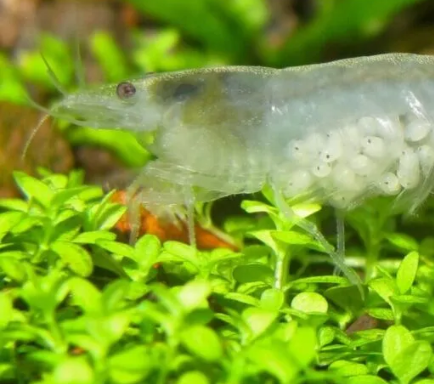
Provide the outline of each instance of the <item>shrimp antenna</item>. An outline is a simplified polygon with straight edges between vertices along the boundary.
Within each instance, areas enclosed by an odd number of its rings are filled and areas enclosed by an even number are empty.
[[[54,85],[59,92],[65,96],[66,96],[68,92],[65,89],[59,80],[57,76],[49,63],[42,52],[41,50],[40,54],[43,61],[47,69],[47,71]]]
[[[77,27],[74,34],[74,50],[73,54],[74,58],[75,76],[78,85],[80,89],[84,88],[85,84],[85,72],[81,53],[80,44],[80,33]],[[77,3],[73,3],[74,7],[73,11],[74,13],[75,25],[80,25],[80,21],[78,17]]]
[[[75,75],[77,82],[78,85],[80,89],[84,88],[85,84],[85,74],[82,57],[81,53],[79,36],[77,35],[75,36],[74,53],[74,62],[76,70],[75,71]]]
[[[49,109],[42,106],[36,102],[27,95],[26,100],[31,106],[40,111],[44,113],[50,115],[51,113]]]
[[[28,150],[32,141],[39,130],[45,122],[50,116],[48,113],[43,115],[37,124],[35,128],[33,128],[25,144],[21,157],[21,161],[25,162],[24,161]]]

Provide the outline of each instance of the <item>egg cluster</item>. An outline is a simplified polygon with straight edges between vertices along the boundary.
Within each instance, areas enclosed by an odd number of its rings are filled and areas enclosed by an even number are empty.
[[[291,197],[308,192],[333,205],[344,208],[350,206],[355,200],[368,193],[376,194],[397,195],[402,191],[416,188],[424,181],[434,165],[434,127],[425,119],[415,115],[406,115],[394,118],[379,118],[365,117],[338,129],[333,129],[325,133],[317,133],[318,130],[312,129],[305,139],[291,141],[286,148],[286,156],[290,169],[283,188],[284,196]]]

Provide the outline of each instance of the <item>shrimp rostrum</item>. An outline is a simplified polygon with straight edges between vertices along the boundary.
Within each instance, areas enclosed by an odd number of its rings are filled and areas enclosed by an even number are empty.
[[[143,78],[69,95],[52,107],[50,114],[73,123],[98,128],[117,128],[133,131],[154,131],[154,139],[150,149],[157,158],[148,164],[133,185],[139,201],[148,206],[179,204],[192,204],[196,201],[210,201],[226,195],[257,192],[268,183],[274,192],[276,205],[285,215],[294,219],[294,214],[285,200],[296,196],[331,205],[345,212],[369,196],[390,195],[408,201],[410,211],[414,210],[430,193],[433,181],[434,147],[434,57],[405,54],[388,54],[379,56],[356,58],[324,64],[280,69],[260,67],[219,67],[149,75]],[[298,224],[319,240],[334,261],[354,283],[358,277],[345,265],[342,255],[328,244],[311,222],[299,219]]]

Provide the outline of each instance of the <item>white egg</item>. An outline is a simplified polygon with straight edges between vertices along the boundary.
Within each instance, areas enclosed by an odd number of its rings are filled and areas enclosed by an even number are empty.
[[[336,192],[332,194],[328,200],[329,204],[336,208],[345,209],[349,207],[355,200],[357,198],[357,194],[349,192]]]
[[[341,136],[336,132],[330,132],[327,136],[324,146],[320,149],[319,154],[319,160],[327,163],[331,163],[337,160],[342,155],[343,149],[343,145]]]
[[[339,189],[350,190],[358,190],[362,188],[362,186],[353,170],[347,166],[343,164],[339,164],[335,166],[332,172],[332,177],[335,187]]]
[[[422,173],[426,176],[430,172],[434,165],[434,151],[432,147],[428,145],[423,145],[419,147],[418,147],[416,151],[416,152],[418,156]]]
[[[370,158],[365,155],[361,154],[356,154],[348,160],[348,164],[351,169],[358,175],[365,176],[369,175],[372,171],[374,167],[374,163]]]
[[[362,139],[362,149],[363,153],[371,157],[378,158],[382,157],[384,156],[386,152],[384,139],[381,138],[377,136],[367,136]]]
[[[287,153],[288,158],[295,160],[298,164],[303,165],[310,163],[312,158],[311,154],[305,141],[299,140],[294,140],[289,143]]]
[[[314,176],[321,178],[323,178],[327,176],[331,173],[332,168],[331,167],[328,163],[322,163],[320,162],[315,165],[314,166],[311,171]]]
[[[313,184],[314,179],[312,175],[308,171],[304,170],[298,170],[293,172],[289,178],[289,182],[284,190],[284,195],[287,196],[291,196],[291,197],[304,192]]]
[[[382,132],[382,125],[380,121],[376,118],[372,117],[364,117],[360,119],[359,119],[357,123],[358,128],[360,133],[361,132],[363,136],[373,136],[377,135]]]
[[[317,158],[317,156],[321,150],[324,146],[324,144],[326,141],[326,136],[318,133],[313,133],[309,135],[308,135],[304,141],[306,149],[307,149],[313,158]]]
[[[390,195],[395,195],[399,193],[401,189],[401,186],[400,181],[397,176],[397,175],[391,172],[386,172],[381,178],[377,184],[378,188],[385,194]]]
[[[417,154],[411,149],[405,149],[402,153],[399,159],[398,167],[397,172],[397,176],[402,187],[407,189],[411,189],[417,186],[420,180],[420,173],[419,158]]]
[[[417,142],[422,140],[426,138],[430,132],[431,130],[431,126],[427,121],[419,120],[412,120],[405,128],[405,139],[409,142]]]

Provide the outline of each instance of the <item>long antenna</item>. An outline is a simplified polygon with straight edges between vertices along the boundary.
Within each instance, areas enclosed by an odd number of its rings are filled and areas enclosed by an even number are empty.
[[[30,145],[34,138],[37,133],[42,126],[45,122],[50,116],[49,114],[46,114],[42,116],[35,128],[33,128],[27,140],[22,153],[21,157],[21,161],[24,162]]]
[[[57,76],[53,70],[51,66],[47,60],[41,50],[40,54],[43,61],[47,69],[47,71],[55,86],[57,90],[65,96],[67,95],[67,92],[59,80]]]
[[[82,89],[85,87],[85,74],[83,62],[80,47],[80,40],[78,34],[77,34],[75,38],[75,42],[74,59],[75,69],[76,67],[75,75],[79,88]]]
[[[79,88],[82,89],[85,87],[85,72],[84,65],[81,53],[80,44],[80,36],[81,34],[78,27],[77,29],[76,27],[74,35],[75,35],[74,40],[74,54],[75,76]],[[80,21],[78,17],[78,11],[76,2],[74,2],[74,13],[75,25],[78,26],[80,25]]]

